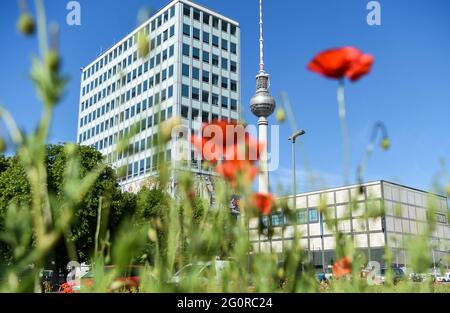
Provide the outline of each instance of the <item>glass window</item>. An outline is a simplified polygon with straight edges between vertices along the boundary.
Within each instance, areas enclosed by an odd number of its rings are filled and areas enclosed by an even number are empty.
[[[204,12],[203,13],[203,23],[208,24],[209,26],[210,20],[210,15]]]
[[[204,43],[209,44],[210,40],[209,37],[210,39],[210,34],[207,32],[203,32],[203,38],[202,38]]]
[[[194,8],[193,11],[193,18],[198,21],[200,21],[200,11]]]
[[[218,47],[219,47],[219,38],[217,36],[213,35],[212,38],[213,38],[212,41],[213,46]]]
[[[307,211],[306,209],[302,209],[297,211],[297,223],[300,224],[307,224],[308,220]]]
[[[222,20],[221,22],[222,24],[222,31],[227,32],[228,32],[228,24],[227,22]]]
[[[199,60],[200,58],[200,51],[199,49],[194,47],[193,50],[193,58]]]
[[[202,91],[202,102],[207,103],[209,102],[209,92],[207,91]]]
[[[235,61],[231,61],[230,64],[230,71],[236,73],[237,71],[237,63]]]
[[[221,84],[222,88],[223,88],[227,89],[228,87],[228,78],[224,77],[221,77]]]
[[[209,83],[209,72],[204,70],[202,72],[202,81],[206,83]]]
[[[182,96],[188,98],[189,98],[189,86],[184,84],[182,86]]]
[[[183,63],[182,68],[182,75],[188,77],[190,76],[190,69],[189,65]]]
[[[230,43],[230,51],[234,54],[238,53],[237,52],[237,45],[234,43]]]
[[[228,70],[228,61],[227,59],[222,57],[221,59],[222,69]]]
[[[197,100],[199,100],[199,89],[194,87],[192,89],[192,99]]]
[[[230,87],[232,91],[237,91],[237,82],[233,80],[231,80],[230,83]]]
[[[202,52],[203,56],[202,58],[203,62],[208,63],[209,63],[209,52],[205,51]]]
[[[191,11],[189,6],[185,5],[183,5],[183,14],[186,16],[190,17],[190,13]]]
[[[181,116],[184,118],[188,119],[189,108],[183,105],[181,107]]]
[[[318,210],[316,209],[309,209],[309,221],[310,223],[314,223],[318,222]]]
[[[217,106],[219,101],[219,96],[217,94],[213,93],[212,94],[212,104]]]
[[[190,46],[187,44],[183,44],[183,55],[188,56],[190,56]]]
[[[236,35],[236,31],[237,29],[235,25],[230,25],[230,31],[231,35]]]
[[[193,67],[192,71],[192,75],[193,79],[199,80],[199,69],[194,67]]]
[[[232,110],[236,111],[237,109],[237,100],[235,99],[231,99],[230,102],[230,106],[231,110]]]
[[[212,24],[214,28],[218,29],[219,27],[219,19],[217,17],[213,17],[213,22]]]
[[[224,96],[222,96],[221,99],[221,104],[222,108],[228,108],[228,98]]]
[[[213,73],[212,76],[212,84],[217,86],[218,85],[219,77],[219,76]]]
[[[193,38],[199,40],[200,40],[200,30],[194,27],[193,30]]]
[[[228,50],[228,41],[226,39],[222,39],[221,41],[222,49],[226,51]]]
[[[183,24],[183,34],[189,36],[190,36],[190,26],[186,24]]]
[[[272,218],[272,226],[276,227],[277,226],[281,226],[282,224],[282,217],[280,213],[276,213],[271,216]]]
[[[212,54],[212,65],[217,66],[219,65],[219,56],[218,56],[214,54]]]

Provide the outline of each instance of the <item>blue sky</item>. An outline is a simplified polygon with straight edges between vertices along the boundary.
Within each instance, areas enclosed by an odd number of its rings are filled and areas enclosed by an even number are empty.
[[[385,179],[423,189],[429,189],[434,174],[440,169],[440,159],[450,157],[450,40],[450,20],[447,15],[450,10],[450,2],[446,0],[381,0],[382,26],[368,26],[366,22],[368,0],[264,0],[266,68],[271,75],[271,93],[277,97],[282,90],[288,93],[298,125],[308,132],[302,139],[310,168],[323,179],[327,187],[342,185],[342,146],[336,100],[336,82],[322,78],[306,70],[307,63],[317,52],[330,47],[353,45],[374,56],[376,60],[371,74],[354,84],[347,84],[346,94],[351,146],[351,160],[352,180],[357,165],[363,156],[373,124],[379,120],[386,123],[393,147],[387,152],[375,151],[367,169],[366,180]],[[68,26],[65,22],[67,0],[46,1],[48,18],[59,23],[61,32],[60,49],[64,58],[63,69],[71,78],[66,95],[56,110],[51,135],[51,142],[75,141],[79,95],[80,67],[92,61],[100,50],[108,47],[136,27],[137,11],[148,4],[157,9],[168,2],[160,0],[111,0],[81,1],[81,26]],[[0,1],[0,36],[2,44],[0,63],[0,103],[10,110],[20,126],[29,131],[35,127],[41,108],[28,77],[31,55],[38,52],[36,39],[26,39],[18,35],[15,26],[18,10],[16,1]],[[240,22],[242,41],[242,104],[247,122],[255,123],[256,119],[251,115],[248,104],[255,87],[254,77],[258,69],[258,0],[199,0],[198,2]],[[287,138],[292,131],[286,122],[280,129],[281,162],[279,170],[271,174],[272,186],[280,185],[290,189],[291,148]],[[315,188],[305,178],[305,166],[300,155],[297,162],[299,191]],[[0,135],[6,130],[0,125]]]

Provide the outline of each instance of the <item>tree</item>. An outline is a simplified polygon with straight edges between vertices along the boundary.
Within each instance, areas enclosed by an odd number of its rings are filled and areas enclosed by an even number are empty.
[[[74,212],[74,220],[71,228],[60,242],[56,245],[52,259],[63,269],[69,260],[67,245],[70,242],[76,255],[71,255],[70,259],[75,257],[80,261],[88,261],[94,250],[98,211],[100,200],[102,198],[101,236],[108,230],[112,237],[123,219],[128,216],[134,214],[136,201],[134,195],[121,192],[117,182],[114,170],[110,167],[106,166],[94,185]],[[0,231],[1,231],[6,210],[11,203],[30,203],[29,185],[26,176],[17,156],[0,158]],[[62,199],[64,174],[68,160],[66,149],[66,145],[60,144],[56,145],[47,145],[47,187],[52,201],[58,202]],[[79,174],[82,178],[104,161],[101,153],[90,147],[75,145],[80,162]],[[10,261],[11,255],[2,255],[2,263]],[[2,251],[7,251],[6,247],[0,246]],[[59,208],[59,204],[51,207]],[[53,212],[56,216],[59,212]]]

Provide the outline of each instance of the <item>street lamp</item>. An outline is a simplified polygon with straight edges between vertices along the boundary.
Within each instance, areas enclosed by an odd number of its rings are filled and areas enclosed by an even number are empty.
[[[296,209],[296,196],[297,192],[296,187],[296,175],[295,156],[295,146],[296,138],[301,136],[305,134],[305,132],[304,130],[300,130],[296,132],[292,134],[293,135],[287,139],[292,142],[292,152],[293,172],[293,189],[294,205],[294,209]]]

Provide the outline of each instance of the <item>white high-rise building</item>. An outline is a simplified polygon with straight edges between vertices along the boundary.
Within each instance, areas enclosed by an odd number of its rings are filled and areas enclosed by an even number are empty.
[[[108,162],[116,168],[127,166],[126,174],[120,181],[123,190],[136,191],[142,182],[155,173],[158,167],[158,157],[164,156],[169,161],[173,159],[177,142],[171,141],[163,154],[157,154],[152,147],[152,140],[157,135],[159,123],[172,117],[181,117],[183,125],[193,133],[199,131],[203,122],[220,119],[238,120],[241,100],[240,93],[240,30],[237,22],[218,13],[187,0],[174,0],[157,12],[152,17],[104,52],[82,69],[78,128],[77,135],[78,143],[94,147],[105,155]],[[140,131],[133,139],[129,148],[124,153],[118,154],[114,152],[117,144],[121,138],[129,133],[132,126],[140,122]],[[150,43],[150,54],[145,58],[139,58],[137,43],[140,30],[145,30]],[[200,162],[193,160],[190,167],[201,176],[211,173],[203,170]],[[192,153],[194,157],[194,150],[191,146]]]

